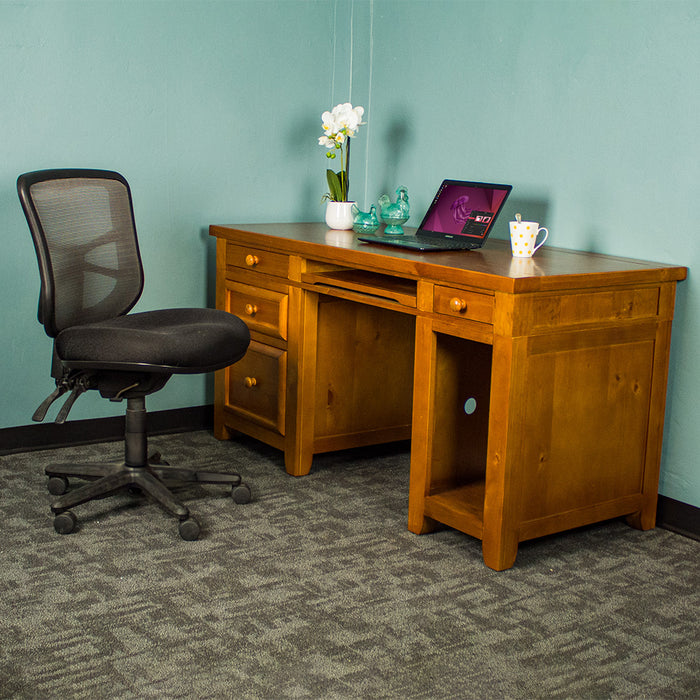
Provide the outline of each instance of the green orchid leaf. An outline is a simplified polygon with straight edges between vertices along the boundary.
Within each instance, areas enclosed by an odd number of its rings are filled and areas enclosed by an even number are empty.
[[[329,169],[327,171],[327,180],[329,188],[329,193],[331,201],[344,201],[342,184],[344,179],[344,171],[337,173]]]

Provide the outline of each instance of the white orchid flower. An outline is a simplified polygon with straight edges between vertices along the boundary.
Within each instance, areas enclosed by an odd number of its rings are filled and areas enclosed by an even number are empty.
[[[345,130],[348,136],[354,136],[362,122],[361,120],[365,109],[359,106],[354,109],[350,103],[338,104],[329,115],[330,119],[336,126],[336,131]]]
[[[337,122],[335,116],[330,112],[327,111],[322,114],[322,121],[324,130],[327,134],[334,135],[338,129]]]

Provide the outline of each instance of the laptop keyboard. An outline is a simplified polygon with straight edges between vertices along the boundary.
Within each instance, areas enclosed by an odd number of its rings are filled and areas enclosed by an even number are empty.
[[[400,236],[394,237],[372,234],[358,236],[358,240],[365,242],[417,250],[433,250],[437,251],[452,250],[470,250],[477,249],[479,245],[462,241],[457,239],[453,240],[449,239],[437,240],[425,237],[411,236],[404,237]]]
[[[466,243],[464,241],[447,239],[436,242],[432,240],[428,241],[424,239],[419,239],[421,243],[427,247],[436,248],[442,250],[469,250],[479,246]]]

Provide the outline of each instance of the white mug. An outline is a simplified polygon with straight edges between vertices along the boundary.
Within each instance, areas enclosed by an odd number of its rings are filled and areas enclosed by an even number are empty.
[[[548,230],[543,227],[539,227],[539,223],[535,222],[519,221],[510,221],[510,230],[512,253],[514,257],[532,257],[535,251],[541,247],[548,238]],[[540,232],[544,231],[544,237],[540,243],[536,244],[536,240]]]

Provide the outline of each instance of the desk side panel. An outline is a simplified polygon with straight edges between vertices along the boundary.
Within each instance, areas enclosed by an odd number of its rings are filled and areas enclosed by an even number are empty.
[[[529,476],[523,483],[521,518],[524,522],[642,493],[655,344],[643,326],[636,337],[628,337],[621,341],[615,331],[573,338],[568,334],[547,337],[547,343],[530,343],[525,388],[526,395],[524,416],[521,467]]]

